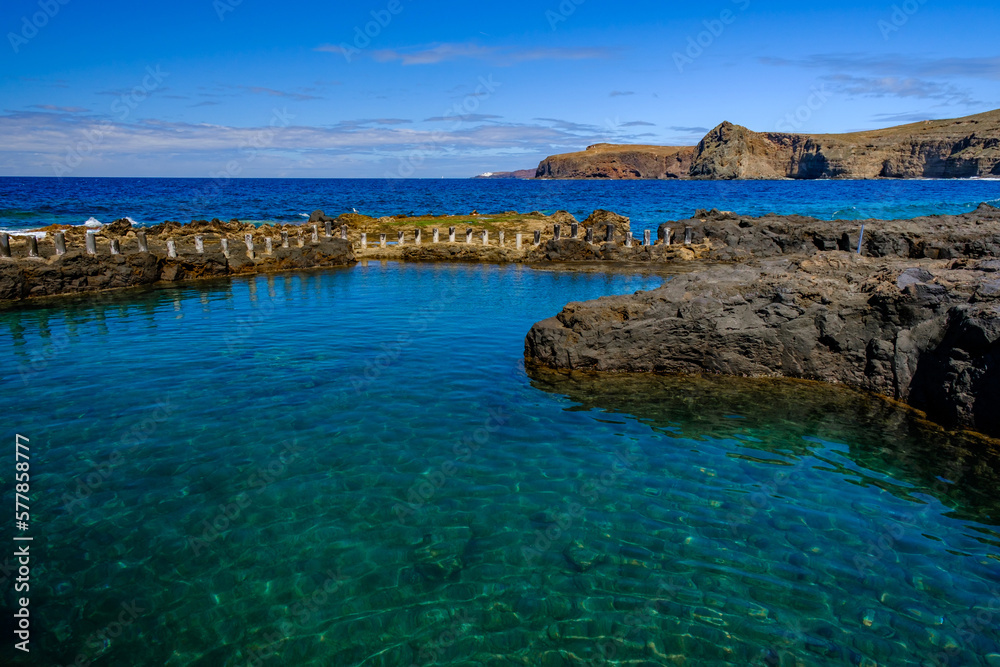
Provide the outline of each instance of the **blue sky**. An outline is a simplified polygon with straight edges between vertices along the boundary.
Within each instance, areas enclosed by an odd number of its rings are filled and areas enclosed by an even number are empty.
[[[939,1],[806,3],[759,0],[715,0],[702,3],[616,2],[597,0],[485,3],[379,0],[348,3],[245,0],[176,0],[172,3],[66,0],[6,0],[0,12],[0,175],[255,177],[466,177],[485,171],[532,168],[548,154],[578,150],[597,142],[691,145],[724,119],[762,131],[840,132],[977,113],[1000,107],[1000,46],[988,34],[1000,21],[997,3]]]

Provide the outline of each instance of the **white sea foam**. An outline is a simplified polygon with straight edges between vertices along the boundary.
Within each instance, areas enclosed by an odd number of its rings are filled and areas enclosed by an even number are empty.
[[[34,236],[39,239],[45,239],[48,233],[44,231],[36,231],[14,230],[4,228],[0,228],[0,232],[6,233],[10,236],[15,237],[23,237]]]
[[[87,221],[82,224],[85,226],[91,228],[99,228],[103,227],[103,223],[102,223],[94,217],[90,217]]]
[[[305,213],[301,213],[297,215],[301,216],[299,217],[309,218],[310,216],[310,214]]]

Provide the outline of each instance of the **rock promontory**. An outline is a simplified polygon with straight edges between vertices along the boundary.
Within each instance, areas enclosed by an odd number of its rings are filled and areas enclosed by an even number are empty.
[[[862,245],[863,255],[838,247],[842,240],[838,235],[818,235],[811,218],[785,218],[783,230],[775,219],[744,219],[717,214],[705,217],[699,240],[711,248],[708,256],[738,261],[675,276],[656,290],[568,305],[557,316],[535,324],[525,340],[526,361],[554,369],[800,378],[844,384],[906,402],[939,423],[1000,437],[1000,284],[1000,210],[985,205],[971,215],[884,222]]]
[[[696,151],[695,147],[678,147],[596,144],[581,152],[553,156],[541,161],[534,177],[546,179],[606,179],[625,180],[680,179],[689,178],[690,167]]]

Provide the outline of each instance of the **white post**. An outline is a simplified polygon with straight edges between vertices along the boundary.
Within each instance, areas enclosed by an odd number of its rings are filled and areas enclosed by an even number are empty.
[[[473,230],[469,227],[466,232],[466,244],[471,244],[472,242]]]
[[[402,231],[398,231],[397,236],[397,242],[398,246],[403,246],[405,242],[405,233]]]
[[[312,229],[311,242],[314,243],[319,243],[318,229],[318,225],[312,225]]]
[[[195,236],[194,240],[195,242],[195,248],[197,253],[202,254],[204,253],[204,241],[202,236]]]
[[[229,257],[229,238],[221,238],[220,241],[221,250],[225,258]]]
[[[96,240],[95,233],[87,230],[86,235],[86,252],[91,255],[96,255]]]
[[[39,257],[37,241],[37,237],[33,235],[28,235],[28,257]]]
[[[282,240],[281,246],[284,248],[289,248],[288,231],[281,231],[281,242]]]
[[[516,249],[521,251],[522,247],[522,234],[517,232],[516,237]]]
[[[435,243],[439,243],[439,231],[438,227],[433,229],[432,242]]]
[[[11,257],[11,253],[9,241],[9,234],[5,233],[0,233],[0,256],[5,257]]]
[[[113,255],[117,255],[121,254],[120,249],[120,243],[118,239],[112,239],[110,242],[110,253]]]
[[[672,245],[672,228],[665,228],[665,234],[664,245],[668,246]]]
[[[380,234],[380,246],[381,248],[385,248],[387,244],[387,236],[385,233],[381,233],[383,234]]]
[[[691,245],[693,242],[693,227],[685,227],[684,245]]]
[[[168,258],[176,258],[177,256],[176,245],[174,240],[168,240],[166,244],[167,246]]]
[[[66,254],[65,238],[63,232],[55,232],[54,237],[55,250],[57,257]]]
[[[456,232],[456,228],[454,227],[450,227],[449,230],[449,243],[455,243]]]
[[[483,247],[488,245],[488,231],[484,229],[481,233],[482,243]]]
[[[361,249],[364,249],[363,250],[367,248],[367,234],[365,233],[361,233],[360,237],[360,241]]]
[[[421,235],[422,233],[420,228],[415,229],[415,244],[417,245],[421,245]]]
[[[273,251],[273,242],[271,237],[265,237],[265,253],[268,255],[272,255]]]
[[[499,237],[498,239],[498,243],[499,247],[503,247],[504,246],[505,236],[505,232],[502,230],[498,232]]]

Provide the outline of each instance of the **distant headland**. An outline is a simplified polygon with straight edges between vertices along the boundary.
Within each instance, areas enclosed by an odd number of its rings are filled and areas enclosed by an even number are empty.
[[[686,180],[838,179],[1000,178],[1000,109],[957,119],[925,121],[878,130],[841,134],[802,134],[775,132],[757,132],[726,121],[710,131],[697,146],[666,147],[662,146],[598,144],[580,152],[550,156],[540,163],[533,177],[541,179]],[[506,177],[531,177],[522,172],[509,172]]]

